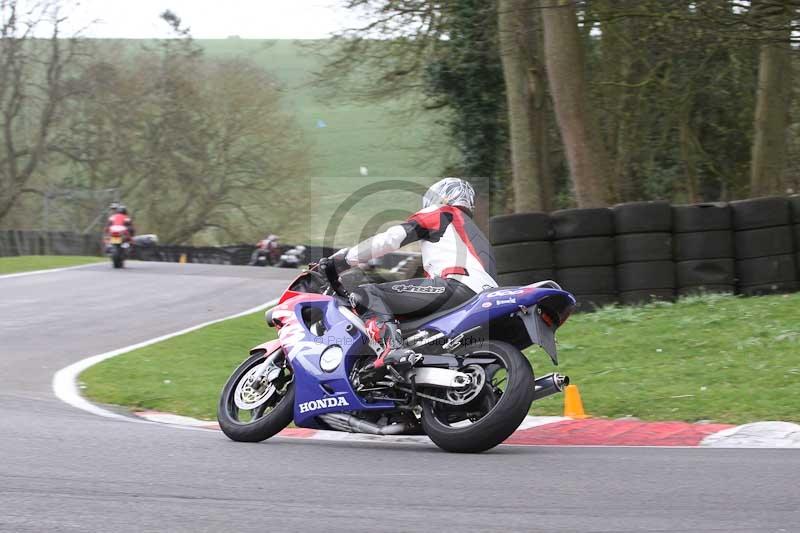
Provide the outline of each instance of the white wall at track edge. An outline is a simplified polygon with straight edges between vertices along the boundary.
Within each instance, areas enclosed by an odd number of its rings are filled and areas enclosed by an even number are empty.
[[[703,439],[699,446],[708,447],[733,448],[800,448],[800,425],[794,423],[778,421],[765,421],[746,424],[727,429],[710,435]]]
[[[97,262],[93,263],[89,263],[75,266],[29,271],[0,275],[0,280],[35,275],[60,272],[85,268],[93,266],[97,266],[101,262]]]
[[[81,396],[77,381],[80,374],[88,368],[113,357],[175,337],[224,321],[244,316],[264,310],[277,304],[279,300],[275,299],[265,303],[238,313],[209,321],[135,344],[86,358],[76,362],[56,372],[52,381],[52,386],[55,396],[64,402],[74,407],[99,416],[142,423],[152,423],[145,420],[125,416],[102,408],[90,402]]]

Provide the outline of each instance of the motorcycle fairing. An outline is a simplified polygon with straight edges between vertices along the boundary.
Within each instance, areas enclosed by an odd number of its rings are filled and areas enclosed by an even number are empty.
[[[420,327],[420,329],[433,329],[450,338],[501,319],[519,316],[532,343],[541,346],[557,366],[557,350],[555,342],[555,331],[564,320],[576,303],[574,297],[566,291],[552,288],[523,286],[490,289],[477,295],[468,303],[455,309],[452,313],[440,316]],[[552,313],[558,315],[564,312],[564,316],[543,318],[547,301],[555,302],[562,312]]]
[[[355,362],[368,351],[368,340],[359,329],[353,326],[338,309],[338,303],[330,296],[315,294],[299,294],[280,304],[272,313],[273,320],[280,322],[279,339],[293,372],[295,392],[294,423],[301,427],[317,427],[315,417],[326,413],[356,411],[385,410],[394,407],[393,402],[385,401],[366,403],[355,393],[349,379],[349,374]],[[331,346],[339,346],[343,353],[342,362],[330,372],[323,371],[320,365],[321,353]],[[310,331],[309,316],[314,316],[314,321],[321,321],[325,331]]]
[[[269,355],[276,350],[281,348],[282,346],[280,339],[272,339],[274,340],[267,341],[261,344],[254,347],[250,349],[250,355],[254,355],[257,351],[264,351],[265,355]]]

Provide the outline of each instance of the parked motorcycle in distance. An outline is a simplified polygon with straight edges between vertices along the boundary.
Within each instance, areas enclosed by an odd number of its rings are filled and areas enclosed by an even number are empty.
[[[156,261],[163,260],[158,248],[158,236],[154,234],[135,235],[132,240],[132,245],[129,251],[128,257],[132,259]]]
[[[400,321],[405,344],[423,357],[410,369],[401,373],[390,366],[385,373],[375,371],[372,364],[380,347],[373,341],[362,319],[351,310],[347,291],[338,279],[329,279],[313,265],[292,282],[276,306],[265,314],[267,324],[278,329],[278,338],[251,349],[249,357],[233,372],[222,390],[218,406],[218,421],[223,432],[234,441],[255,442],[270,438],[292,422],[301,427],[379,435],[426,434],[437,446],[452,452],[483,452],[501,443],[517,429],[526,416],[532,402],[558,392],[569,382],[567,377],[553,372],[534,380],[533,369],[521,350],[537,343],[557,365],[555,331],[567,320],[575,305],[575,298],[550,280],[526,286],[487,289],[461,305],[419,319]]]
[[[283,268],[297,268],[304,264],[306,259],[306,246],[299,245],[291,248],[281,255],[277,266]]]
[[[125,259],[128,257],[132,242],[129,229],[123,225],[111,225],[108,229],[107,235],[104,238],[105,252],[110,258],[112,262],[113,268],[123,268]]]

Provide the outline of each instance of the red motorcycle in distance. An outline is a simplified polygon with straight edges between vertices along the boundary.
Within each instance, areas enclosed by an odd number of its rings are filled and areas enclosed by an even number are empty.
[[[270,234],[267,238],[263,239],[256,244],[256,248],[252,254],[249,264],[251,266],[275,266],[281,261],[281,250],[278,237]]]
[[[111,259],[113,268],[123,268],[125,259],[127,258],[132,245],[132,241],[128,227],[124,225],[111,224],[108,228],[107,233],[104,238],[104,246],[105,252]]]

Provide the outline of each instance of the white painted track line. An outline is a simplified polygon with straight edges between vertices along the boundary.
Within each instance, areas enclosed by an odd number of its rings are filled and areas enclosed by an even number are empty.
[[[27,276],[45,274],[85,268],[103,263],[100,261],[96,262],[73,266],[29,271],[7,274],[0,275],[0,280]]]
[[[55,396],[62,401],[74,407],[96,415],[142,423],[151,423],[141,419],[125,416],[102,408],[90,402],[81,396],[77,383],[78,376],[85,370],[96,364],[116,356],[203,328],[207,326],[264,310],[277,304],[278,300],[274,299],[263,304],[232,315],[209,321],[174,332],[121,348],[89,357],[76,362],[56,372],[53,377],[52,386]]]

